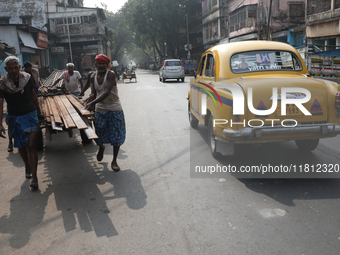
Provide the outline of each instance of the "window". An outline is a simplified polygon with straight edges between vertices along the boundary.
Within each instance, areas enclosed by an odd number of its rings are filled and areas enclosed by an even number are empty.
[[[213,77],[211,78],[215,77],[215,67],[214,58],[212,54],[208,54],[205,70],[204,75],[206,77]]]
[[[65,23],[66,25],[66,20],[63,19],[65,18],[55,18],[55,21],[54,21],[56,25],[61,25]]]
[[[231,68],[234,73],[243,73],[259,71],[269,71],[274,70],[278,71],[291,70],[302,70],[302,66],[297,56],[291,52],[285,51],[252,51],[250,52],[246,52],[235,54],[231,57]]]
[[[0,24],[9,24],[9,19],[11,18],[0,18]]]
[[[204,67],[206,56],[206,55],[202,57],[199,69],[198,76],[202,76],[203,74]]]
[[[334,9],[336,9],[340,8],[340,0],[335,0],[334,7]]]
[[[289,16],[292,17],[304,17],[305,15],[305,11],[304,4],[302,3],[296,3],[292,4],[293,3],[289,4]]]
[[[331,10],[331,6],[332,0],[321,0],[323,1],[317,0],[311,0],[307,1],[307,15],[311,15],[313,14],[320,13]]]
[[[77,24],[82,23],[80,21],[80,17],[73,17],[72,20],[72,24]]]
[[[181,62],[179,61],[166,61],[167,66],[181,66]]]
[[[32,18],[30,17],[21,17],[22,21],[23,24],[32,25]]]

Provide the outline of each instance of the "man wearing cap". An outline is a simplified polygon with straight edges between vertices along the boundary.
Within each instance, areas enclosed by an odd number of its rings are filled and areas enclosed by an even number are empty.
[[[52,85],[52,87],[56,85],[60,80],[64,79],[65,84],[65,88],[72,94],[80,94],[80,90],[78,84],[78,80],[82,88],[80,89],[83,89],[84,85],[82,79],[82,78],[79,72],[74,70],[74,65],[73,63],[69,63],[65,66],[67,67],[67,71],[64,71],[60,76]]]
[[[102,161],[105,148],[104,143],[110,143],[113,147],[113,158],[111,165],[112,170],[116,172],[120,171],[120,168],[117,163],[117,158],[120,146],[124,143],[126,133],[124,115],[122,107],[119,99],[116,81],[115,73],[109,70],[110,59],[104,55],[97,55],[95,59],[96,73],[92,75],[90,79],[91,89],[91,94],[88,101],[87,109],[91,110],[95,109],[95,117],[94,122],[96,133],[99,138],[95,140],[95,141],[99,147],[97,154],[97,160]]]

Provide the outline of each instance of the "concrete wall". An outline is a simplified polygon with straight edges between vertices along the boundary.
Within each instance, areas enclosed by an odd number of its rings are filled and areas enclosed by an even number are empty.
[[[47,19],[45,13],[45,0],[26,0],[22,1],[14,0],[2,0],[0,3],[0,17],[10,17],[9,24],[22,24],[21,16],[32,16],[32,26],[42,30],[47,31],[47,28],[43,26],[47,23]]]

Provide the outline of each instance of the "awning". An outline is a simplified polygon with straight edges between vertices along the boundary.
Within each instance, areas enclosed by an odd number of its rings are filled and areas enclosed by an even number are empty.
[[[18,32],[18,34],[21,40],[24,45],[24,46],[35,49],[44,49],[39,47],[38,47],[35,42],[31,34],[26,32],[20,31],[22,30],[17,30]]]
[[[272,34],[272,38],[274,39],[283,37],[287,37],[288,35],[288,30],[282,30],[284,31],[275,32]]]
[[[14,47],[9,45],[6,43],[0,40],[0,60],[2,60],[6,58],[7,56],[11,54],[14,55],[16,51]]]

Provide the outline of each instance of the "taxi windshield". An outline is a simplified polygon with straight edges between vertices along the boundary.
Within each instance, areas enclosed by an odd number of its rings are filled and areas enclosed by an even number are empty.
[[[245,52],[234,54],[231,58],[231,65],[232,72],[237,73],[244,73],[258,71],[263,71],[278,70],[287,71],[287,70],[294,71],[292,70],[300,71],[302,70],[302,66],[299,60],[296,55],[290,52],[286,51],[276,51],[272,50],[268,51],[263,50],[259,51],[255,51]]]

